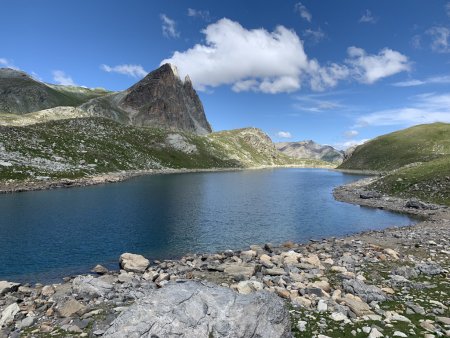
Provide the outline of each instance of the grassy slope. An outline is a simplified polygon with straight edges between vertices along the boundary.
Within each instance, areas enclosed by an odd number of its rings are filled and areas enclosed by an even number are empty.
[[[29,179],[37,176],[62,177],[70,178],[115,171],[163,168],[182,168],[245,167],[258,165],[287,164],[290,159],[282,155],[278,158],[273,158],[265,153],[261,153],[236,139],[236,135],[219,135],[208,137],[178,132],[188,144],[195,145],[197,152],[189,154],[169,146],[166,139],[168,134],[175,133],[166,130],[125,126],[105,118],[80,118],[75,119],[55,121],[22,127],[0,127],[0,158],[11,165],[0,165],[0,179]],[[226,143],[235,145],[232,149],[225,147]],[[319,161],[311,161],[311,164],[320,165]],[[310,163],[302,162],[305,166]]]
[[[450,124],[436,123],[427,125],[420,125],[379,137],[357,148],[350,159],[343,163],[339,168],[346,169],[391,171],[371,186],[373,189],[390,194],[405,197],[413,196],[431,202],[450,205]]]

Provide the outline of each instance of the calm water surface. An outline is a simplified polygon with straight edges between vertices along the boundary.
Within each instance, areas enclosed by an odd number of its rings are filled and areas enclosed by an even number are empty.
[[[362,177],[318,169],[276,169],[250,171],[180,174],[139,177],[122,183],[90,187],[0,195],[0,279],[23,281],[51,281],[67,275],[86,272],[96,264],[100,263],[116,270],[119,255],[124,252],[140,253],[152,259],[175,258],[190,252],[210,252],[227,249],[240,249],[252,244],[261,244],[266,242],[279,243],[289,240],[298,241],[343,235],[370,229],[379,229],[394,225],[407,225],[414,222],[406,216],[375,209],[365,208],[335,201],[332,196],[333,187],[356,180]]]

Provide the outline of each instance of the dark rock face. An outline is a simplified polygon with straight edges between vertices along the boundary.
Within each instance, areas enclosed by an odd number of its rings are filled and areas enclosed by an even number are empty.
[[[239,294],[227,288],[219,287],[210,283],[189,281],[189,282],[169,284],[163,288],[152,292],[138,301],[119,316],[105,333],[103,337],[243,337],[265,337],[278,338],[291,337],[290,318],[282,300],[272,293],[266,292],[258,292],[246,295]]]
[[[211,127],[206,118],[203,106],[188,76],[182,81],[179,77],[176,68],[169,64],[165,64],[125,91],[104,97],[92,100],[80,107],[96,116],[105,116],[119,121],[123,123],[139,126],[156,127],[193,132],[199,134],[206,134],[212,132]]]

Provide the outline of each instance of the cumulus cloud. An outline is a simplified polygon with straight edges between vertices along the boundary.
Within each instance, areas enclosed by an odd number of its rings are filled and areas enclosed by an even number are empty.
[[[57,83],[55,84],[63,85],[76,86],[76,84],[73,80],[69,75],[65,74],[65,72],[60,70],[54,70],[53,72],[52,70],[53,80]]]
[[[146,76],[147,75],[147,71],[140,65],[130,64],[125,64],[113,66],[105,65],[107,64],[102,64],[101,66],[100,64],[100,69],[106,72],[111,73],[116,73],[125,75],[130,76],[136,78],[141,78]]]
[[[283,26],[276,27],[274,31],[270,32],[262,28],[250,30],[231,20],[224,18],[206,27],[202,32],[205,36],[205,43],[196,45],[185,51],[177,51],[169,58],[160,63],[171,63],[177,66],[181,76],[189,74],[196,89],[202,90],[223,85],[230,85],[235,92],[250,91],[269,93],[293,92],[299,90],[306,82],[314,91],[320,91],[337,85],[339,81],[355,76],[360,82],[373,83],[379,79],[409,68],[407,64],[407,57],[395,51],[388,49],[383,50],[377,55],[369,55],[362,49],[353,47],[349,50],[350,57],[346,64],[329,63],[322,66],[316,59],[309,59],[304,49],[303,43],[295,32]]]
[[[441,26],[434,26],[426,31],[426,35],[427,33],[431,38],[431,48],[434,52],[443,53],[449,53],[450,51],[450,31],[447,27]]]
[[[170,38],[176,38],[180,36],[180,33],[177,31],[176,26],[176,22],[165,14],[160,14],[160,18],[162,22],[162,31],[164,36]]]
[[[200,10],[189,8],[188,9],[187,15],[190,17],[194,17],[202,19],[208,22],[211,21],[210,16],[210,12],[207,10]]]
[[[363,14],[359,20],[360,23],[375,23],[377,20],[372,14],[370,10],[367,9],[364,14]]]
[[[410,87],[426,85],[431,84],[450,84],[450,75],[445,75],[443,76],[436,76],[427,78],[423,80],[414,79],[406,81],[404,81],[393,83],[393,86],[402,87]]]
[[[345,132],[344,135],[348,138],[352,138],[360,134],[359,133],[359,132],[355,130],[349,130]]]
[[[290,132],[286,131],[279,131],[277,134],[278,137],[280,138],[284,138],[288,139],[292,138],[292,134]]]
[[[437,122],[445,122],[450,123],[450,93],[437,94],[433,93],[426,93],[415,97],[411,105],[404,107],[374,112],[370,114],[365,115],[358,118],[355,127],[376,126],[397,125],[406,126]]]
[[[368,55],[363,49],[355,47],[348,47],[348,53],[349,57],[346,62],[353,67],[353,74],[361,83],[371,84],[381,79],[401,72],[410,70],[410,64],[406,56],[394,50],[386,48],[382,50],[376,55]]]
[[[297,2],[294,7],[294,11],[298,13],[300,16],[300,17],[309,22],[313,21],[312,20],[312,15],[304,5],[300,2]]]

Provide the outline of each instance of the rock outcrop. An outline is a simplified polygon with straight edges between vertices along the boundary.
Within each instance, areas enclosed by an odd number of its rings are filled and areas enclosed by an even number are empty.
[[[110,328],[105,332],[104,337],[182,337],[186,338],[207,337],[269,337],[274,338],[291,337],[291,332],[289,314],[282,300],[272,293],[266,292],[259,292],[243,295],[237,293],[228,288],[220,287],[210,283],[189,281],[180,283],[171,283],[158,290],[153,290],[150,294],[139,300],[114,320]]]
[[[289,156],[297,158],[310,159],[322,160],[328,162],[336,163],[340,163],[343,161],[344,155],[341,151],[337,150],[331,146],[318,144],[311,140],[306,141],[294,142],[287,142],[275,143],[276,148],[283,153]]]
[[[95,116],[105,116],[119,121],[123,123],[139,126],[160,127],[168,129],[181,130],[202,134],[206,134],[212,131],[205,114],[203,106],[188,76],[183,81],[179,78],[176,68],[169,64],[165,64],[156,70],[150,73],[140,81],[125,91],[109,95],[105,97],[93,99],[80,107]]]

